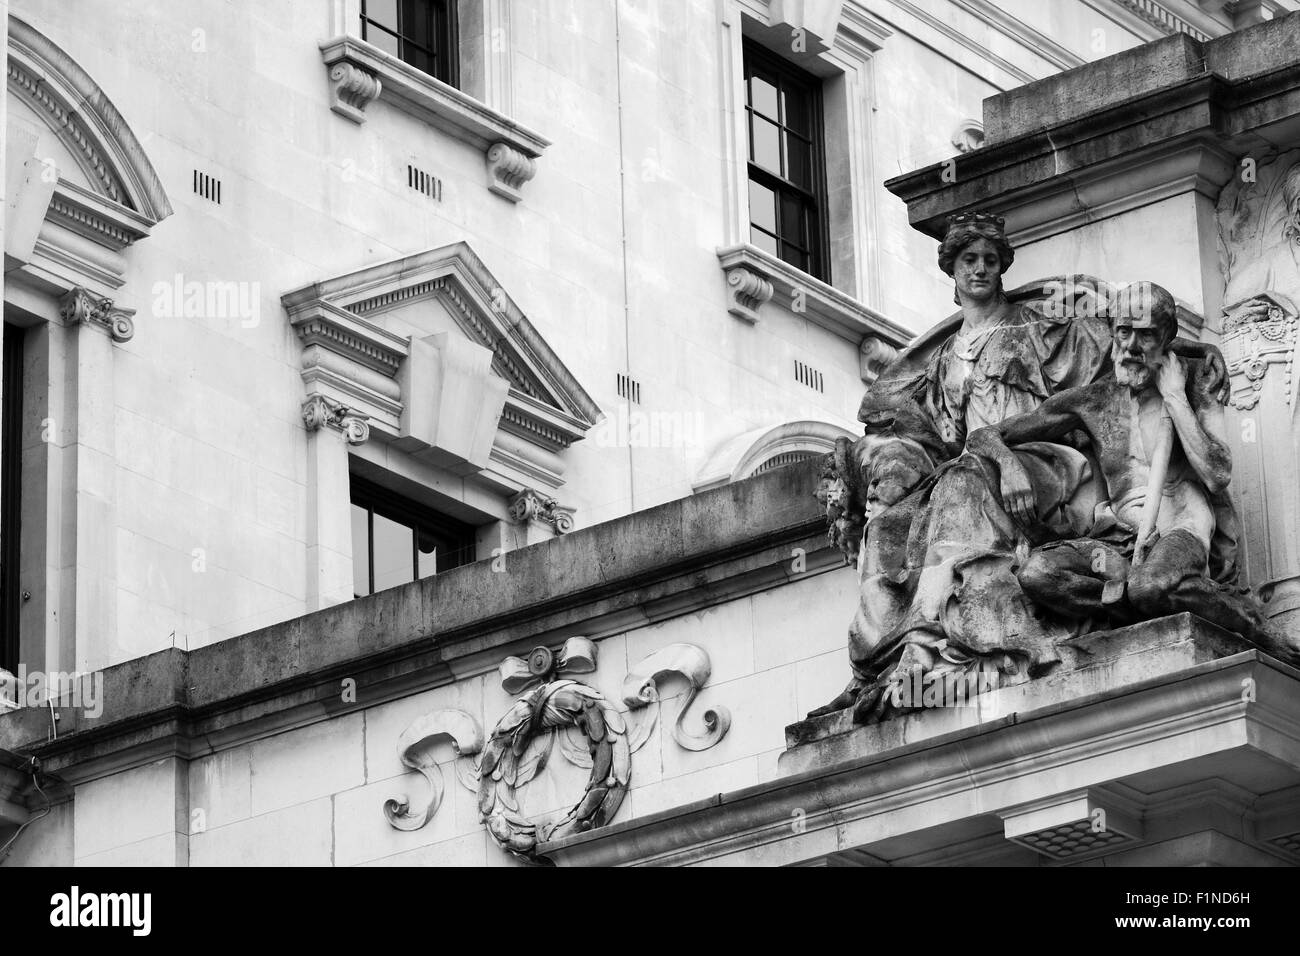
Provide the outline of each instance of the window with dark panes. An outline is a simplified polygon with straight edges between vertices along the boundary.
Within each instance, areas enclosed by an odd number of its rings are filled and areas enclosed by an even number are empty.
[[[458,84],[456,0],[362,0],[362,38],[425,73],[454,86]]]
[[[353,476],[351,482],[354,597],[361,597],[471,563],[476,559],[474,527],[400,497],[375,484]]]
[[[827,244],[820,80],[782,60],[754,43],[745,43],[746,120],[748,135],[748,170],[751,243],[819,279],[830,281],[824,255]]]

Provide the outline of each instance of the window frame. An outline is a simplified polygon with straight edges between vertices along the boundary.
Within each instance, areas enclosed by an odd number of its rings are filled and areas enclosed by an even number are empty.
[[[776,240],[777,250],[774,255],[791,266],[823,282],[831,283],[829,252],[830,247],[826,159],[824,102],[821,78],[785,60],[750,37],[745,37],[742,44],[745,145],[747,230],[745,241],[752,243],[755,229]],[[752,157],[754,149],[754,112],[750,81],[757,71],[776,76],[779,94],[790,86],[807,95],[809,107],[808,139],[810,143],[811,188],[806,188],[756,163]],[[791,262],[781,254],[782,245],[789,243],[781,234],[781,199],[784,195],[798,198],[809,220],[807,232],[807,268]],[[754,223],[754,211],[749,201],[749,183],[755,183],[774,192],[778,198],[775,207],[775,233]],[[806,137],[787,124],[783,115],[777,124],[779,137],[794,135],[802,139]],[[783,165],[786,156],[783,138],[781,142]]]
[[[397,523],[409,526],[415,531],[422,526],[456,541],[457,546],[453,552],[455,563],[442,567],[442,554],[438,556],[437,567],[432,575],[419,576],[419,533],[412,534],[412,578],[410,583],[440,574],[477,561],[476,527],[414,501],[372,481],[350,473],[349,515],[353,506],[366,508],[367,514],[366,555],[368,593],[358,595],[353,588],[354,600],[380,593],[375,590],[374,517],[376,513]],[[354,540],[353,547],[355,561],[358,543]]]
[[[367,3],[374,0],[360,0],[361,38],[373,44],[372,27],[397,41],[398,59],[410,66],[458,89],[460,82],[458,5],[456,0],[417,0],[428,4],[430,20],[430,33],[426,38],[418,39],[405,33],[402,21],[406,0],[393,0],[398,21],[396,30],[367,15]],[[429,74],[407,57],[407,43],[433,58],[435,71]]]

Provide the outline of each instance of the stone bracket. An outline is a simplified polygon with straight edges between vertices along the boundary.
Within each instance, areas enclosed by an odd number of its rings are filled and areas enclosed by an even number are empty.
[[[84,288],[76,287],[69,291],[60,302],[60,316],[65,324],[81,323],[98,327],[109,334],[115,343],[128,342],[134,335],[133,310],[115,307],[111,299],[94,296]]]
[[[319,44],[324,62],[327,67],[332,111],[357,124],[365,122],[367,106],[380,99],[483,151],[488,189],[493,193],[515,203],[521,199],[520,189],[536,174],[536,161],[551,142],[465,93],[417,69],[365,41],[351,36],[340,36]]]
[[[370,427],[367,420],[367,416],[321,395],[313,395],[306,400],[301,408],[304,424],[310,433],[327,427],[340,431],[349,445],[359,445],[365,443],[370,435]]]
[[[497,142],[486,153],[487,184],[490,191],[513,202],[518,202],[522,197],[520,190],[524,184],[533,178],[536,172],[536,160],[503,142]]]
[[[382,83],[375,75],[354,63],[341,61],[333,64],[329,70],[332,111],[358,124],[365,123],[365,108],[379,96],[382,90]]]
[[[509,502],[508,513],[511,521],[520,524],[536,521],[549,525],[557,535],[564,534],[574,529],[574,514],[572,509],[561,506],[556,499],[545,495],[531,488],[527,488],[515,495]]]
[[[772,284],[764,275],[743,266],[737,266],[727,271],[726,275],[729,297],[728,313],[752,324],[757,323],[760,317],[759,308],[773,297],[774,290]]]

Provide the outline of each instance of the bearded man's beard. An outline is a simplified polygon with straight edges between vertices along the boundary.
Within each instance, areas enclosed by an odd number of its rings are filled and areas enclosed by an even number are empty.
[[[1126,359],[1131,359],[1128,351],[1115,348],[1112,353],[1112,358],[1116,379],[1119,384],[1127,386],[1136,391],[1147,387],[1153,379],[1154,371],[1144,362],[1140,364],[1126,364]]]

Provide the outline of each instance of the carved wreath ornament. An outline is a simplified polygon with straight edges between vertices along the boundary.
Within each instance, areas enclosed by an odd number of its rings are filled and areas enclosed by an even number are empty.
[[[437,710],[414,721],[397,741],[400,762],[428,779],[431,794],[425,807],[415,810],[406,794],[387,800],[383,808],[390,825],[401,830],[419,830],[433,818],[442,802],[445,786],[433,752],[437,744],[448,740],[463,758],[478,754],[478,761],[458,760],[457,780],[477,793],[480,819],[498,846],[521,857],[532,860],[538,844],[554,837],[564,827],[576,833],[604,826],[613,819],[630,785],[633,755],[646,743],[658,720],[660,680],[674,673],[685,678],[689,685],[671,735],[684,750],[703,751],[717,744],[730,729],[730,711],[720,706],[704,711],[704,733],[692,734],[684,726],[685,716],[700,688],[709,680],[711,666],[707,653],[697,645],[676,643],[648,656],[624,678],[621,703],[613,701],[574,677],[596,671],[596,645],[584,636],[568,639],[557,654],[543,645],[533,649],[526,659],[508,657],[498,666],[503,689],[519,697],[485,739],[477,721],[462,709]],[[518,792],[544,769],[558,743],[559,752],[574,765],[591,770],[585,792],[568,813],[550,825],[537,825],[522,814]]]

